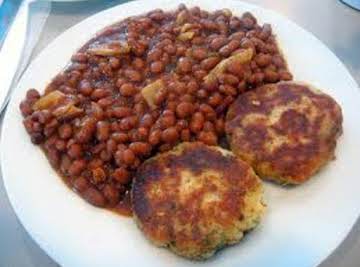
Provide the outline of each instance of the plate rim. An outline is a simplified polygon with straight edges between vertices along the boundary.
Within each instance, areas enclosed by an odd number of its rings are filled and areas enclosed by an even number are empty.
[[[357,90],[358,95],[360,95],[359,85],[340,58],[317,37],[309,30],[302,27],[283,14],[260,5],[240,1],[230,0],[225,0],[223,1],[236,3],[243,6],[245,8],[262,10],[274,16],[281,18],[281,20],[285,20],[303,32],[309,35],[321,45],[323,49],[326,49],[338,62],[346,72],[350,82],[352,82]],[[34,58],[24,72],[24,74],[30,69],[46,54],[46,50],[59,40],[62,36],[79,28],[80,29],[82,25],[88,24],[96,18],[122,6],[141,4],[142,2],[146,2],[146,0],[137,0],[119,4],[91,15],[72,26],[61,33],[44,47],[40,53]],[[28,226],[19,215],[18,207],[14,203],[13,196],[10,192],[9,187],[5,173],[7,168],[3,164],[6,154],[4,150],[0,150],[0,168],[5,190],[11,206],[15,214],[18,221],[37,245],[54,261],[59,264],[54,252],[47,249],[35,236],[29,229]],[[332,248],[328,250],[327,254],[319,258],[315,266],[320,264],[336,251],[337,248],[341,246],[352,230],[360,217],[360,213],[358,213],[355,220],[351,224],[346,231],[346,234],[342,237],[340,242]],[[8,107],[12,105],[15,100],[11,98],[3,117],[3,122],[1,126],[0,139],[0,147],[4,142],[4,132],[6,127],[4,127],[9,119],[10,112]],[[27,75],[23,75],[22,76],[15,88],[14,93],[20,90],[20,85],[23,81],[23,77]],[[193,6],[198,4],[201,8],[201,1],[192,1],[193,3],[187,3],[187,5]],[[142,14],[148,11],[140,8],[138,14]],[[163,10],[169,10],[166,6]],[[121,18],[114,21],[122,20]],[[179,3],[182,1],[174,1]],[[88,35],[90,39],[92,37]]]

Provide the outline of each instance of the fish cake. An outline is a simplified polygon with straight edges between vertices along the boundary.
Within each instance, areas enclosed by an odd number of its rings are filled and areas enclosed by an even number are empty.
[[[226,135],[232,151],[239,157],[251,165],[260,177],[286,184],[300,184],[306,181],[330,160],[334,158],[334,152],[337,140],[342,132],[342,112],[340,107],[334,99],[318,90],[304,84],[292,82],[280,82],[282,83],[265,85],[255,90],[239,96],[229,109],[226,118]]]
[[[265,208],[262,201],[263,191],[261,181],[248,164],[238,158],[229,151],[216,147],[212,147],[199,143],[182,143],[170,151],[156,156],[143,163],[136,173],[132,189],[132,201],[134,218],[146,237],[156,245],[162,247],[167,247],[177,254],[188,258],[200,260],[210,257],[220,248],[239,242],[245,232],[255,227],[259,222]]]

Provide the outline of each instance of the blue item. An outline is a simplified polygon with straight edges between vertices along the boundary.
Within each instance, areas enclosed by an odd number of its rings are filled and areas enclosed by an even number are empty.
[[[355,9],[360,11],[360,0],[341,0],[342,2]]]
[[[10,26],[13,19],[14,18],[19,7],[21,2],[21,0],[4,0],[2,4],[0,6],[0,49],[4,40],[9,27]]]

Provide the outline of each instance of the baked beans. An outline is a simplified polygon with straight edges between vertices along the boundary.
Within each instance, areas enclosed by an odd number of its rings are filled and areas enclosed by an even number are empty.
[[[24,117],[23,123],[33,143],[42,147],[50,162],[69,186],[91,204],[116,210],[121,213],[129,213],[129,191],[134,172],[142,162],[157,153],[169,150],[178,143],[184,141],[199,141],[209,145],[222,145],[224,134],[224,118],[228,107],[239,94],[267,83],[273,83],[282,80],[291,80],[292,76],[277,45],[275,37],[269,24],[259,25],[255,17],[248,12],[239,17],[233,15],[227,9],[211,13],[203,11],[197,7],[188,9],[182,4],[176,11],[167,12],[157,9],[146,14],[126,19],[104,29],[72,56],[69,66],[52,80],[42,96],[36,89],[29,89],[20,105],[21,112]],[[247,49],[251,49],[252,57],[247,63],[232,59]]]

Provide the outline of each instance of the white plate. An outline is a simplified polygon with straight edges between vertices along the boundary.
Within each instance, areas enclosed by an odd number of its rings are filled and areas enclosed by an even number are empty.
[[[65,186],[50,166],[39,148],[31,144],[21,122],[21,117],[18,106],[26,91],[30,87],[43,88],[49,80],[65,66],[73,52],[89,39],[95,32],[115,21],[156,8],[174,9],[180,1],[152,0],[127,3],[105,11],[89,18],[65,32],[49,45],[30,66],[19,84],[8,108],[4,121],[1,146],[1,157],[5,186],[14,209],[26,229],[40,246],[55,260],[63,266],[172,266],[176,267],[193,265],[262,267],[266,266],[287,267],[291,266],[302,267],[316,266],[336,248],[346,236],[357,219],[360,209],[359,178],[360,138],[359,111],[360,96],[356,83],[336,56],[312,35],[285,18],[273,12],[237,1],[181,1],[189,5],[198,5],[207,10],[212,10],[228,7],[237,15],[247,10],[253,12],[260,21],[271,23],[287,58],[292,72],[297,80],[307,81],[324,90],[335,98],[342,106],[344,117],[344,133],[339,141],[336,153],[337,158],[307,184],[292,189],[266,184],[266,198],[269,208],[261,225],[247,236],[240,244],[226,249],[204,263],[195,263],[176,256],[165,249],[156,248],[146,241],[130,218],[121,217],[107,211],[92,207]]]

